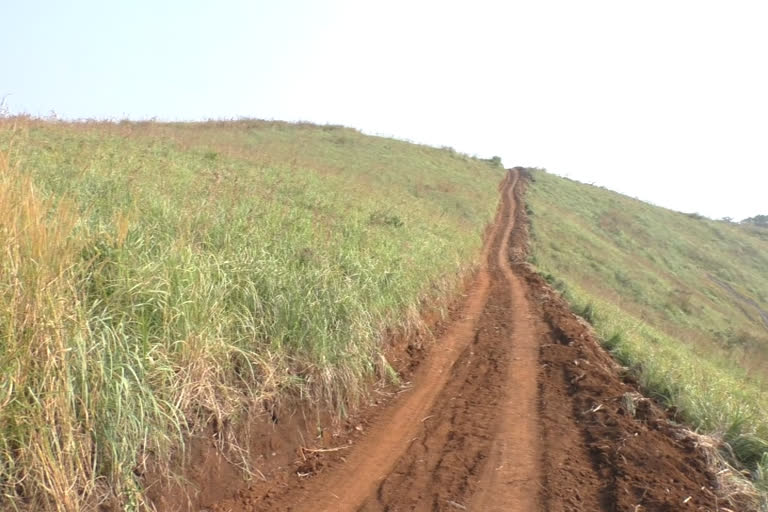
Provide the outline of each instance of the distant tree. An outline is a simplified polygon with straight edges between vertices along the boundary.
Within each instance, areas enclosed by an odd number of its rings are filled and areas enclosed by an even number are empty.
[[[722,218],[721,221],[728,223],[732,223],[733,222],[733,218],[728,216],[726,216]]]
[[[10,110],[7,104],[7,101],[8,95],[4,95],[0,101],[0,118],[3,118],[10,117]]]
[[[495,167],[502,167],[502,160],[500,156],[493,156],[492,158],[487,161],[491,162],[489,163]]]
[[[741,222],[744,224],[750,224],[759,226],[768,227],[768,215],[756,215],[756,216],[745,219]]]

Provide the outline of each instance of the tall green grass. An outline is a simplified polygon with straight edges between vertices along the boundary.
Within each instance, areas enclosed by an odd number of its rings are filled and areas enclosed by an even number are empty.
[[[749,469],[762,492],[768,492],[768,482],[764,477],[768,464],[768,397],[765,386],[768,337],[758,311],[768,308],[768,243],[740,226],[662,209],[606,190],[574,182],[536,170],[526,196],[532,227],[532,259],[539,270],[594,327],[604,344],[621,362],[635,371],[644,390],[678,411],[678,418],[702,433],[717,436],[729,444],[731,461],[737,460]],[[725,289],[716,279],[728,284],[732,290]]]
[[[367,383],[390,372],[386,358],[385,333],[417,327],[422,308],[443,306],[478,257],[484,227],[493,218],[502,171],[487,163],[452,152],[363,135],[350,129],[251,121],[200,124],[108,123],[46,123],[25,118],[0,121],[0,324],[0,508],[79,510],[109,499],[130,510],[143,506],[140,476],[147,458],[162,466],[189,435],[234,421],[251,405],[292,395],[342,413],[365,393]]]

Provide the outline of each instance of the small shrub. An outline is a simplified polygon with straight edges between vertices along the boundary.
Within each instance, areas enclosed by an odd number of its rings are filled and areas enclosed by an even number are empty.
[[[623,335],[620,331],[616,331],[610,336],[608,338],[603,340],[603,344],[607,350],[612,351],[623,342]]]
[[[590,301],[582,306],[576,306],[574,312],[585,320],[591,324],[594,324],[596,317],[596,312],[595,307],[593,302]]]
[[[370,214],[369,220],[369,224],[374,225],[389,226],[397,228],[402,227],[404,223],[399,216],[390,213],[382,210],[378,210]]]

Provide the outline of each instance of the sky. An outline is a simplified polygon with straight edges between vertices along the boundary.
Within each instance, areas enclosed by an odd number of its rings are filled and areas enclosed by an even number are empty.
[[[506,166],[533,166],[681,211],[738,219],[768,212],[768,3],[739,1],[498,1],[251,1],[137,0],[131,1],[3,1],[0,27],[0,96],[9,112],[64,118],[191,120],[248,117],[348,125],[364,131],[457,150],[482,157],[501,156]]]

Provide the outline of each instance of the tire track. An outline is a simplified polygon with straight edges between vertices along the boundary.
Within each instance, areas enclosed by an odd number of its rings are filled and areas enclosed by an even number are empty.
[[[481,373],[473,365],[475,352],[471,347],[477,343],[477,326],[486,307],[492,283],[497,283],[498,277],[487,263],[497,256],[503,239],[507,239],[514,218],[507,202],[502,202],[491,230],[484,245],[482,265],[469,292],[458,321],[451,325],[436,343],[431,355],[421,366],[413,380],[413,388],[398,398],[359,443],[341,468],[334,472],[315,479],[296,492],[267,503],[260,504],[250,510],[335,511],[356,510],[370,505],[369,497],[387,494],[379,483],[389,475],[398,473],[392,469],[404,453],[434,444],[434,440],[424,438],[420,432],[436,417],[432,409],[442,391],[462,374],[473,373],[477,378]],[[432,486],[431,477],[422,472],[411,471],[410,480]],[[448,456],[440,459],[443,475],[447,475],[454,462]],[[514,185],[511,174],[502,185],[506,197]],[[443,439],[450,435],[450,428],[444,428]],[[414,442],[421,437],[422,442]],[[437,412],[442,419],[443,413]]]
[[[320,466],[310,479],[284,475],[262,489],[257,486],[213,507],[215,512],[290,511],[388,512],[405,511],[491,511],[528,512],[540,510],[563,512],[718,510],[716,488],[704,457],[695,449],[695,440],[665,420],[664,413],[643,398],[641,412],[629,414],[623,404],[628,396],[639,396],[632,386],[622,381],[616,366],[582,322],[570,312],[567,305],[524,261],[527,239],[520,170],[511,170],[503,183],[499,211],[484,244],[483,261],[457,320],[450,324],[413,376],[413,387],[376,412],[367,432],[329,467]]]

